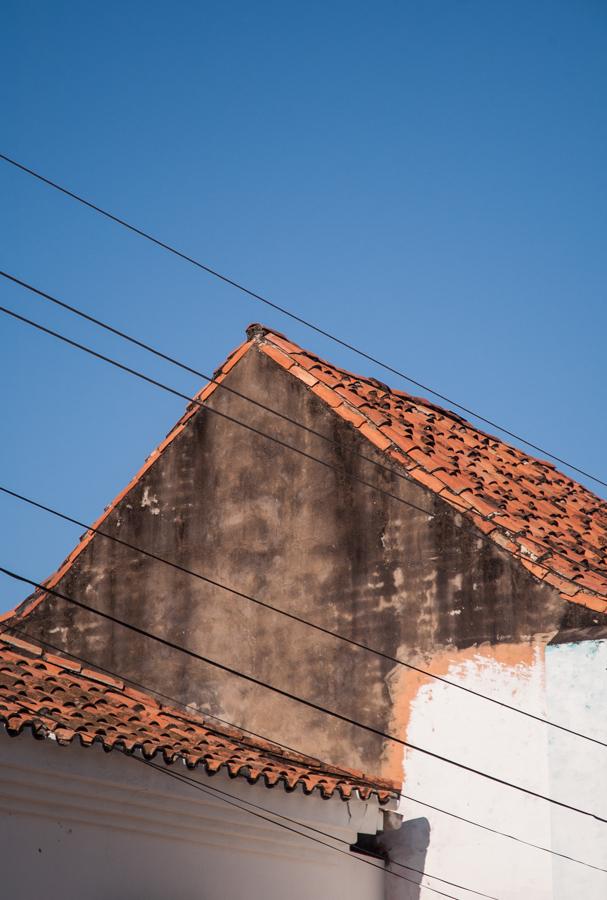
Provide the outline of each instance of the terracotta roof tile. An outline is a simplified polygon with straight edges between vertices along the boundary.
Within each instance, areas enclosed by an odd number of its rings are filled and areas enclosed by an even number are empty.
[[[281,364],[284,368],[289,369],[294,365],[294,361],[281,350],[280,349],[269,344],[266,344],[261,348],[263,353],[272,358],[277,362]]]
[[[316,358],[306,353],[291,353],[289,358],[307,370],[313,369],[317,364]],[[262,349],[266,346],[272,346],[270,345],[262,345]]]
[[[315,376],[302,367],[298,365],[294,365],[288,370],[306,384],[311,387],[317,384],[318,380]]]
[[[360,432],[381,450],[387,449],[391,444],[390,440],[377,428],[373,425],[365,421],[360,427]]]
[[[576,596],[575,601],[597,612],[603,613],[607,613],[607,600],[601,598],[597,596],[579,592]]]
[[[607,502],[556,469],[552,463],[534,458],[494,436],[482,432],[460,416],[429,401],[388,387],[374,379],[355,375],[320,359],[287,339],[257,325],[248,330],[261,350],[273,345],[284,351],[297,366],[289,366],[282,360],[276,360],[295,375],[305,371],[333,389],[325,395],[319,388],[314,391],[364,436],[410,471],[410,476],[462,512],[486,535],[521,560],[526,569],[554,586],[565,599],[602,612],[607,611]],[[336,392],[347,402],[336,407],[333,397]],[[402,451],[395,455],[394,445]]]
[[[437,476],[439,480],[455,494],[458,495],[469,489],[469,480],[463,476],[453,475],[441,470]]]
[[[320,365],[316,364],[309,370],[313,375],[326,385],[333,388],[339,384],[339,378],[336,377],[333,372]]]
[[[418,467],[413,471],[412,476],[414,479],[437,493],[439,493],[444,487],[443,483],[438,478]]]
[[[220,376],[225,376],[247,352],[251,345],[251,341],[247,341],[234,350],[222,366],[218,374]]]
[[[122,681],[90,667],[77,672],[79,665],[60,656],[45,653],[41,646],[4,634],[0,635],[0,720],[10,735],[17,735],[28,726],[37,737],[53,736],[59,744],[70,744],[77,736],[86,747],[99,741],[106,751],[117,750],[130,753],[139,748],[149,758],[161,753],[167,763],[183,759],[191,769],[199,765],[211,774],[225,767],[232,777],[246,777],[251,784],[263,778],[268,787],[282,782],[289,791],[301,784],[306,794],[316,790],[327,799],[336,794],[347,800],[357,792],[364,800],[373,795],[383,804],[397,795],[398,785],[362,773],[331,767],[312,758],[287,751],[275,744],[250,737],[237,728],[217,725],[199,715],[160,704],[152,695],[124,685]]]
[[[360,407],[359,408],[360,412],[364,414],[368,420],[374,423],[378,427],[387,426],[390,424],[390,420],[386,415],[384,411],[375,409],[374,407],[367,403]]]
[[[339,407],[343,402],[342,397],[329,387],[322,383],[319,382],[312,387],[312,392],[318,395],[332,407]]]
[[[343,385],[339,385],[334,389],[352,406],[358,407],[364,404],[366,401],[358,395],[352,391],[348,389],[343,387]]]
[[[416,464],[411,461],[403,452],[391,448],[387,451],[390,457],[397,462],[410,473],[416,468]]]
[[[267,336],[271,343],[272,343],[284,350],[287,354],[301,353],[305,354],[309,359],[313,359],[316,363],[317,358],[301,349],[298,345],[294,344],[282,335],[268,331]],[[259,328],[259,326],[249,326],[248,333],[254,329]],[[262,332],[265,329],[261,328]]]
[[[340,408],[340,416],[358,428],[365,422],[365,417],[359,413],[350,408],[347,404],[343,404]]]

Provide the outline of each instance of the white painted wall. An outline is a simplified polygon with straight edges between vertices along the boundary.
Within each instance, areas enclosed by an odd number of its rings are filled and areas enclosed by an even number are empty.
[[[166,777],[117,751],[107,754],[100,748],[60,747],[52,741],[35,741],[28,732],[12,739],[0,728],[0,896],[20,900],[42,897],[46,900],[287,900],[383,900],[385,874],[351,856],[338,853],[228,806],[225,802]],[[374,833],[384,820],[376,802],[329,800],[297,791],[289,795],[281,786],[250,785],[243,779],[190,773],[203,785],[224,789],[236,799],[246,800],[328,832],[351,843],[359,832]],[[175,765],[170,771],[186,771]]]
[[[411,742],[536,791],[607,817],[607,749],[555,730],[440,683],[418,679],[409,672],[406,693],[412,698],[406,738]],[[449,679],[607,741],[607,641],[591,641],[547,646],[540,641],[528,652],[515,648],[480,648],[451,654],[451,658],[423,662]],[[431,828],[424,866],[427,871],[504,900],[606,900],[607,876],[480,829],[405,799],[399,808],[405,820],[426,817]],[[563,810],[409,750],[404,761],[404,793],[483,824],[607,869],[607,824]],[[473,897],[463,890],[444,889],[457,898]],[[422,888],[419,898],[435,897]]]
[[[547,710],[549,718],[564,723],[578,731],[607,742],[607,640],[549,645],[546,650]],[[551,736],[549,747],[549,767],[551,784],[557,795],[582,808],[592,810],[607,818],[607,748],[570,738],[565,740]],[[575,822],[572,827],[571,817],[554,810],[552,817],[552,838],[554,845],[579,858],[586,859],[607,868],[607,825]],[[553,858],[553,896],[558,899],[607,897],[607,877]]]

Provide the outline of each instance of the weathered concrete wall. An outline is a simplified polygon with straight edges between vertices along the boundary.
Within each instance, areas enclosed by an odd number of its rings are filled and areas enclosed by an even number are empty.
[[[506,553],[486,540],[458,514],[425,488],[382,471],[354,454],[355,450],[385,463],[385,458],[295,379],[254,348],[231,371],[225,383],[332,438],[330,444],[224,391],[215,391],[209,404],[433,513],[434,518],[207,411],[198,413],[105,521],[104,530],[223,583],[399,657],[421,661],[481,644],[514,646],[513,656],[524,661],[530,655],[532,635],[557,632],[568,608],[549,587],[539,584]],[[383,730],[407,733],[411,692],[402,668],[311,630],[100,537],[94,538],[59,584],[59,590],[280,687]],[[26,629],[101,665],[255,731],[328,760],[390,777],[401,776],[402,748],[249,684],[49,597],[27,617]]]

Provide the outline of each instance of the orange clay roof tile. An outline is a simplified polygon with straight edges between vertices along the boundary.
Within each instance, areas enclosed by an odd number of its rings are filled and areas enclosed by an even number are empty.
[[[343,404],[340,408],[340,416],[349,422],[357,428],[359,428],[364,423],[365,419],[363,415],[350,408],[347,404]]]
[[[221,380],[237,363],[247,352],[251,345],[251,341],[247,341],[234,350],[222,366],[217,376],[216,380]]]
[[[372,424],[365,422],[360,426],[360,432],[381,450],[387,449],[391,443],[389,439],[377,428]]]
[[[291,368],[294,364],[293,360],[280,349],[269,344],[266,344],[261,348],[263,353],[270,357],[287,369]]]
[[[414,479],[437,493],[438,493],[442,490],[444,486],[438,478],[418,467],[413,471],[412,476]]]
[[[343,398],[329,387],[322,383],[319,382],[312,387],[312,392],[316,394],[328,403],[328,405],[334,408],[340,406],[343,402]]]
[[[318,379],[304,368],[296,364],[291,367],[289,371],[303,382],[310,387],[314,386],[318,381]]]
[[[362,773],[329,766],[316,760],[284,749],[267,741],[251,738],[235,727],[218,725],[191,711],[162,705],[152,695],[126,686],[119,679],[88,667],[75,676],[76,663],[57,655],[47,654],[41,646],[5,634],[0,634],[0,721],[10,735],[15,736],[28,727],[36,737],[53,736],[60,745],[70,744],[77,736],[86,747],[98,741],[106,751],[115,750],[131,753],[140,748],[148,758],[161,754],[167,763],[182,759],[191,768],[201,765],[209,774],[225,767],[232,777],[242,776],[252,783],[263,778],[268,787],[282,782],[289,791],[301,785],[306,794],[317,790],[325,799],[336,795],[346,800],[358,794],[363,800],[375,795],[382,805],[397,796],[398,786],[391,782],[366,776]]]

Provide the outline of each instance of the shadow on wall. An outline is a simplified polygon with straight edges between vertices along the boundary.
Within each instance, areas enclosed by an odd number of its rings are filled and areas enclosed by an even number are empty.
[[[403,822],[399,814],[386,813],[384,818],[385,828],[381,834],[374,836],[359,834],[357,843],[351,847],[352,851],[372,856],[383,861],[387,871],[403,877],[392,877],[387,873],[385,880],[384,900],[419,900],[422,887],[421,883],[430,839],[430,824],[426,818],[413,819]]]
[[[394,828],[388,827],[377,839],[377,845],[387,858],[387,869],[410,880],[413,884],[400,878],[386,876],[384,900],[420,900],[422,875],[418,873],[424,871],[428,847],[430,840],[430,823],[425,817],[404,821],[399,827],[394,816]]]

